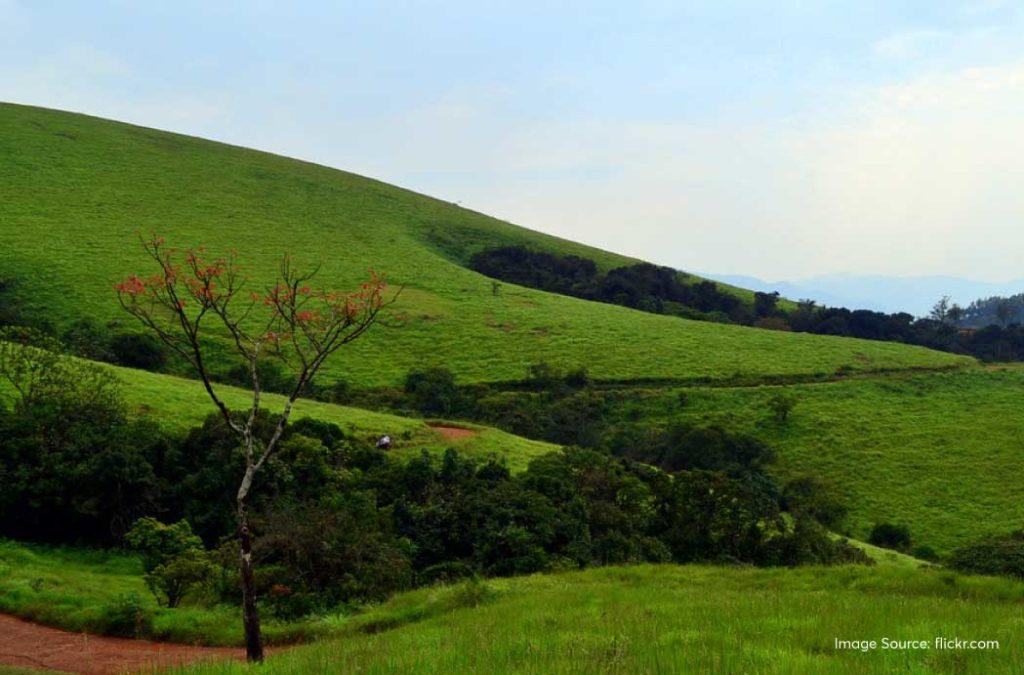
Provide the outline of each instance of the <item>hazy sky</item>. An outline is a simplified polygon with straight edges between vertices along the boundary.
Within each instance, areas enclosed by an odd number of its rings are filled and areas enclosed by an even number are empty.
[[[790,278],[820,273],[951,274],[995,281],[1024,276],[1024,13],[1020,3],[989,1],[845,2],[484,2],[170,2],[0,0],[0,99],[79,111],[265,149],[362,173],[468,206],[527,226],[687,269]]]

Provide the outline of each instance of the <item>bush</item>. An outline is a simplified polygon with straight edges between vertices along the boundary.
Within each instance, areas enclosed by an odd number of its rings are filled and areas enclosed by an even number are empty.
[[[102,608],[101,615],[97,618],[93,628],[98,634],[130,638],[140,638],[151,634],[155,612],[152,607],[145,605],[137,594],[131,593],[120,596]]]
[[[786,484],[782,492],[782,508],[796,515],[807,516],[812,518],[821,524],[834,530],[842,524],[848,512],[847,508],[835,493],[835,488],[815,477],[808,476],[795,479]]]
[[[956,549],[949,560],[949,565],[957,570],[970,573],[1024,578],[1024,529],[1009,534],[990,537]]]
[[[731,432],[717,426],[691,426],[687,424],[678,424],[667,430],[648,435],[640,434],[622,434],[611,442],[617,454],[623,454],[633,459],[653,464],[667,471],[692,470],[722,471],[733,475],[748,472],[760,472],[775,459],[771,448],[753,436]]]
[[[902,525],[898,525],[890,523],[879,523],[874,526],[869,536],[869,543],[874,545],[899,551],[906,552],[911,548],[912,541],[908,526]]]
[[[786,392],[778,392],[768,400],[768,406],[776,422],[781,423],[786,422],[797,403],[797,399],[793,395]]]
[[[404,390],[413,405],[424,414],[445,416],[450,415],[455,411],[459,401],[459,391],[456,385],[454,373],[444,368],[433,368],[422,371],[410,372],[406,378]]]
[[[261,389],[265,391],[280,393],[286,393],[290,392],[295,382],[294,377],[287,373],[278,361],[261,360],[258,364],[257,371]],[[222,376],[227,383],[234,384],[249,389],[253,386],[252,374],[246,364],[238,364]]]
[[[197,588],[211,582],[216,573],[216,569],[198,536],[193,533],[187,521],[182,520],[172,525],[166,525],[150,517],[139,519],[125,537],[127,543],[142,555],[143,564],[146,571],[145,580],[148,587],[158,601],[168,607],[177,607],[187,594]]]
[[[196,549],[202,550],[202,540],[195,534],[187,521],[181,520],[171,525],[165,524],[152,517],[145,517],[139,519],[125,536],[125,540],[129,547],[140,554],[146,571],[152,570],[173,558]]]
[[[157,339],[147,334],[126,333],[115,336],[110,343],[110,349],[115,363],[129,367],[153,371],[158,371],[166,364],[167,358],[165,347]]]
[[[200,549],[193,549],[172,558],[147,573],[145,579],[147,586],[159,602],[170,608],[177,607],[188,594],[211,583],[217,571],[206,552]]]
[[[88,318],[74,322],[61,336],[61,340],[69,352],[76,355],[87,359],[110,362],[114,360],[114,355],[111,349],[109,330],[104,329]]]

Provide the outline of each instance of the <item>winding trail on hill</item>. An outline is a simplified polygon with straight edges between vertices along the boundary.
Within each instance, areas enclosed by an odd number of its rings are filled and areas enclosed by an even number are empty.
[[[97,636],[60,630],[33,623],[0,613],[0,665],[50,670],[87,675],[108,675],[175,666],[205,660],[231,658],[240,659],[244,658],[244,649],[203,647],[129,639]]]

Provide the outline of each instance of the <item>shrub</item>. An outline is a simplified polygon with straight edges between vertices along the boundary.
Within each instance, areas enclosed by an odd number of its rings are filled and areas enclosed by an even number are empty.
[[[768,399],[768,406],[776,422],[781,423],[786,422],[797,403],[797,399],[793,395],[786,392],[779,392]]]
[[[187,594],[212,582],[217,571],[208,554],[203,549],[191,549],[166,561],[147,573],[145,579],[147,586],[159,602],[170,608],[177,607]]]
[[[114,360],[114,355],[111,348],[109,331],[99,326],[93,321],[89,319],[82,319],[72,324],[61,336],[61,340],[70,353],[89,359],[109,362]]]
[[[955,569],[965,572],[980,574],[1005,576],[1024,578],[1024,529],[1009,534],[989,537],[957,549],[953,553],[949,560],[949,565]]]
[[[127,544],[142,555],[146,584],[157,600],[168,607],[177,607],[185,596],[194,589],[210,582],[217,571],[199,537],[193,533],[187,521],[182,520],[172,525],[166,525],[149,516],[138,520],[125,537]]]
[[[154,614],[153,608],[144,604],[139,596],[133,592],[118,597],[102,608],[101,613],[95,621],[94,629],[98,634],[132,638],[139,638],[151,634]]]
[[[869,543],[878,546],[904,552],[910,549],[912,541],[908,526],[902,525],[898,525],[890,523],[879,523],[874,526],[869,536]]]
[[[424,414],[440,415],[444,416],[451,415],[456,408],[459,400],[459,392],[453,372],[443,368],[433,368],[422,371],[410,372],[406,378],[404,390],[413,405]]]
[[[691,426],[687,424],[678,424],[665,431],[646,436],[639,434],[626,434],[613,441],[616,451],[633,459],[654,464],[667,471],[696,470],[723,471],[732,474],[738,474],[750,471],[759,472],[774,460],[774,451],[754,436],[731,432],[717,426]]]
[[[128,546],[140,554],[146,571],[152,570],[173,558],[196,549],[202,550],[202,542],[198,536],[194,534],[190,525],[185,519],[170,525],[165,524],[152,517],[139,518],[124,538]]]
[[[147,334],[125,333],[115,336],[110,343],[110,349],[115,363],[129,367],[153,371],[157,371],[165,365],[167,358],[166,351],[162,344],[155,338]]]
[[[823,525],[835,530],[844,520],[848,512],[847,508],[835,493],[835,487],[815,477],[806,476],[795,479],[786,484],[782,492],[782,507],[793,514],[807,516],[812,518]]]
[[[261,389],[265,391],[280,393],[288,393],[294,385],[294,378],[285,371],[281,364],[276,361],[265,360],[258,363],[257,372]],[[248,388],[252,388],[253,384],[252,375],[247,366],[243,364],[239,364],[229,370],[223,377],[226,382]]]

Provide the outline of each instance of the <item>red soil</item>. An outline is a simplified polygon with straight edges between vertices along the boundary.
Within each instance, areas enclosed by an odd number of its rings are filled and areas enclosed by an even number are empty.
[[[222,658],[244,658],[243,649],[200,647],[127,639],[95,636],[69,632],[32,623],[0,613],[0,665],[53,670],[90,675],[108,675],[178,665],[203,660]]]
[[[452,440],[466,438],[475,436],[479,434],[479,431],[452,426],[448,426],[437,424],[428,424],[432,428],[438,431],[445,439]]]

